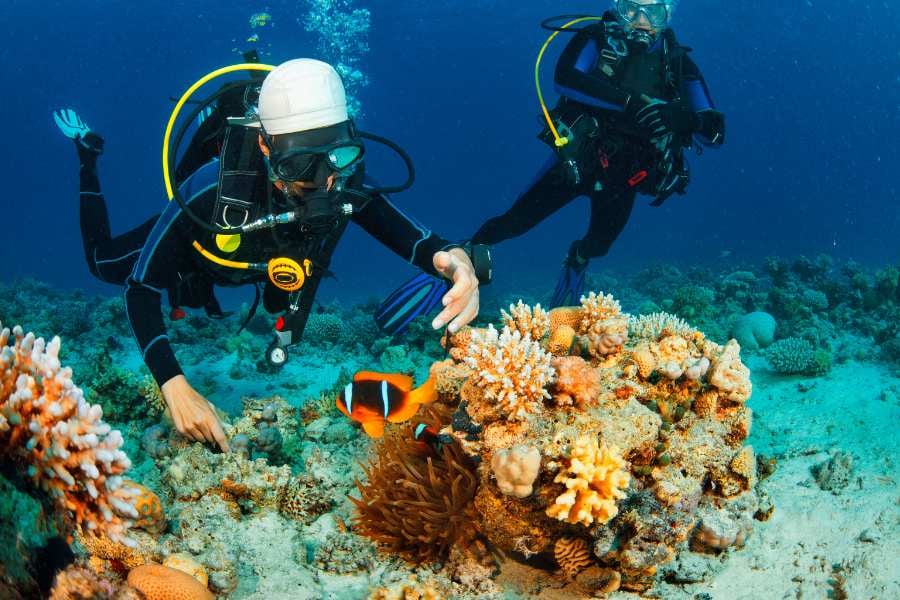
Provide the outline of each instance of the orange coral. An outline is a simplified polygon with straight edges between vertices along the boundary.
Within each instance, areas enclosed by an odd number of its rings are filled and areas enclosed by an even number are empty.
[[[124,442],[121,434],[102,421],[102,409],[85,401],[82,390],[73,384],[71,369],[62,367],[59,360],[60,340],[57,336],[48,343],[17,326],[12,332],[6,328],[0,332],[0,460],[26,470],[34,484],[45,492],[71,519],[78,528],[101,532],[114,541],[126,541],[131,519],[139,516],[133,505],[135,492],[123,483],[122,475],[130,468],[131,462],[120,448]],[[15,345],[11,349],[7,344],[11,332],[15,337]]]
[[[601,385],[599,374],[581,357],[568,356],[553,359],[552,365],[558,375],[553,387],[555,392],[553,397],[556,403],[563,406],[574,405],[581,409],[596,404],[600,393]]]
[[[563,326],[567,326],[577,330],[582,320],[585,310],[580,306],[576,307],[560,307],[552,309],[548,315],[550,322],[550,330],[554,331]]]
[[[126,480],[126,484],[137,492],[135,496],[134,506],[137,511],[139,516],[134,522],[133,526],[155,534],[161,533],[166,528],[166,518],[159,497],[151,490],[130,480]]]
[[[155,564],[148,564],[132,570],[129,574],[127,580],[128,584],[142,593],[149,600],[214,600],[213,594],[204,586],[191,576],[179,570]]]

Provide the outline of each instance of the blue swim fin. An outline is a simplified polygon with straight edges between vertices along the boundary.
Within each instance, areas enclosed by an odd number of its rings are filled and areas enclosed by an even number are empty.
[[[401,335],[416,317],[429,313],[440,304],[442,298],[449,289],[449,284],[445,279],[436,277],[425,273],[420,273],[402,285],[395,291],[380,305],[375,314],[375,320],[380,329],[386,334],[393,336]]]
[[[588,262],[585,261],[578,263],[567,258],[564,264],[555,289],[550,301],[550,308],[578,304],[584,291],[586,270]]]

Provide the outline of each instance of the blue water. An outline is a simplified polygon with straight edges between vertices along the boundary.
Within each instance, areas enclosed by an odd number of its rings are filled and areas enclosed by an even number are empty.
[[[780,3],[704,0],[683,2],[673,23],[682,43],[691,46],[719,107],[728,115],[726,147],[693,159],[694,180],[687,196],[674,198],[659,210],[640,200],[630,223],[608,257],[593,268],[641,266],[660,259],[691,264],[711,263],[730,250],[729,260],[754,261],[771,254],[826,253],[877,265],[900,257],[898,185],[900,118],[900,6],[895,2],[858,0]],[[163,130],[172,104],[169,99],[206,72],[239,59],[233,48],[246,46],[249,14],[268,9],[276,26],[260,30],[260,45],[271,50],[268,63],[316,54],[315,38],[296,21],[308,11],[307,2],[227,3],[207,1],[126,3],[122,2],[6,0],[0,10],[5,38],[0,54],[4,142],[2,146],[4,235],[0,240],[0,278],[31,276],[61,286],[108,292],[116,290],[92,280],[82,258],[77,216],[77,162],[70,142],[58,134],[50,116],[54,108],[72,106],[108,140],[100,172],[116,233],[136,225],[165,206],[159,157]],[[426,224],[448,237],[469,236],[484,219],[506,209],[549,152],[534,138],[539,129],[532,73],[535,54],[545,36],[536,24],[551,13],[599,12],[607,3],[579,1],[560,3],[504,1],[436,2],[381,0],[355,3],[372,11],[371,48],[358,65],[372,81],[361,93],[363,128],[394,138],[414,156],[419,176],[415,188],[395,200]],[[523,237],[496,249],[498,286],[540,278],[549,287],[570,240],[582,236],[588,203],[580,199]],[[359,231],[349,231],[334,261],[339,280],[325,287],[324,295],[382,293],[412,270]],[[403,176],[393,161],[375,157],[369,170],[386,180]],[[564,39],[547,55],[545,82]]]

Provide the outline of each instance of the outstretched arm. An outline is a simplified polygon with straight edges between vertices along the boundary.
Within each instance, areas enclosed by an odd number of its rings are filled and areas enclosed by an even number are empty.
[[[691,109],[700,118],[695,132],[701,143],[707,146],[718,147],[724,143],[725,129],[725,115],[716,109],[707,85],[699,68],[689,56],[684,56],[682,94]]]
[[[409,217],[390,202],[388,198],[376,194],[362,209],[354,214],[354,221],[377,240],[410,263],[431,274],[441,276],[452,282],[454,286],[441,298],[445,309],[432,321],[432,326],[437,329],[449,323],[448,329],[453,333],[477,317],[479,305],[479,282],[469,254],[457,244],[451,243]]]

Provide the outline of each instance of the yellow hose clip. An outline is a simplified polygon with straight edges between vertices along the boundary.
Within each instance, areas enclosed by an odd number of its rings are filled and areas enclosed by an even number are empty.
[[[602,21],[603,17],[588,16],[571,20],[552,33],[545,42],[538,53],[534,71],[535,81],[538,99],[545,119],[554,138],[555,147],[560,148],[569,143],[569,137],[561,137],[550,115],[543,96],[540,80],[540,68],[543,56],[550,44],[560,32],[578,23],[586,21]]]

